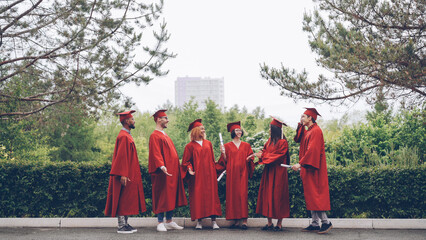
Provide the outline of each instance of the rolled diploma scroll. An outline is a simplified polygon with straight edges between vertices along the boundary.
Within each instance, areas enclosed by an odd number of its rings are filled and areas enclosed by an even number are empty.
[[[282,167],[291,168],[292,166],[284,164],[280,164]],[[299,170],[300,172],[300,169]]]
[[[223,148],[224,148],[223,140],[222,135],[223,134],[219,133],[220,143]],[[225,169],[217,179],[217,181],[220,181],[223,176],[226,172],[226,171]],[[225,158],[225,153],[224,155]],[[224,151],[225,152],[225,148]]]

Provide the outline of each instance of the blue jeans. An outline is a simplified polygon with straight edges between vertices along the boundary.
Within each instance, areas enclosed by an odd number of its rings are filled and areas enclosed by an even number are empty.
[[[166,212],[166,220],[171,220],[173,215],[173,211],[168,211],[170,212]],[[163,222],[164,220],[164,211],[163,213],[159,213],[158,216],[158,222]]]

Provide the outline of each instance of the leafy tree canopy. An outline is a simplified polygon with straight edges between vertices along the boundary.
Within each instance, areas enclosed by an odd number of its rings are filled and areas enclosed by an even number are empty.
[[[345,104],[349,101],[356,101],[365,97],[368,103],[386,102],[390,99],[397,99],[403,103],[413,105],[424,102],[426,96],[425,65],[425,1],[413,0],[315,0],[320,6],[312,13],[306,13],[303,22],[303,30],[309,33],[309,43],[312,51],[318,55],[317,61],[318,65],[332,72],[334,76],[328,77],[320,75],[316,81],[308,80],[308,73],[304,70],[299,73],[284,66],[280,68],[269,67],[265,64],[261,65],[261,74],[271,85],[280,87],[282,95],[297,99],[308,99],[315,102],[327,102],[331,104]]]
[[[167,31],[165,23],[156,24],[161,14],[164,1],[108,0],[38,0],[34,1],[16,0],[4,0],[0,4],[0,119],[20,119],[64,102],[78,103],[91,112],[96,112],[103,106],[113,107],[119,98],[131,106],[131,100],[126,98],[118,91],[118,87],[131,82],[136,84],[147,83],[155,77],[168,74],[160,69],[166,60],[176,56],[163,46],[170,36]],[[141,46],[147,39],[156,44],[152,46]]]

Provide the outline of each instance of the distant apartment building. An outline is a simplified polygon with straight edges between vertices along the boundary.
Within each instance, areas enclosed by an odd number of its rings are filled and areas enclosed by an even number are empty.
[[[192,98],[193,96],[201,109],[205,109],[205,102],[208,98],[212,100],[222,108],[224,107],[224,78],[212,78],[208,77],[204,78],[198,77],[178,77],[175,83],[175,102],[176,106],[181,107]]]

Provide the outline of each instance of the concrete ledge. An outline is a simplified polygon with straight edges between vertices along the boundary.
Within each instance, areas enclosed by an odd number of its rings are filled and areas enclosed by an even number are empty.
[[[116,227],[117,225],[117,219],[115,218],[62,218],[60,227],[68,228],[79,227]]]
[[[333,228],[351,228],[368,229],[372,229],[373,227],[373,219],[349,219],[335,218],[333,219],[329,219],[332,223],[333,224]],[[311,220],[308,222],[311,223]]]
[[[47,227],[51,228],[96,227],[117,227],[117,218],[0,218],[0,227]],[[354,229],[426,229],[426,219],[351,219],[333,218],[329,220],[333,223],[333,228]],[[306,218],[287,218],[283,220],[283,226],[290,228],[304,228],[310,224],[310,219]],[[157,218],[133,218],[129,218],[129,223],[135,227],[155,227],[157,224]],[[267,222],[266,218],[248,218],[248,225],[251,227],[263,227]],[[195,227],[196,223],[189,218],[179,218],[177,217],[173,220],[180,225],[186,227]],[[231,223],[224,218],[218,218],[217,220],[219,227],[229,227]],[[203,225],[207,227],[211,224],[211,219],[203,219]],[[274,219],[274,224],[277,222]]]
[[[62,218],[0,218],[0,227],[60,227],[61,219]]]

